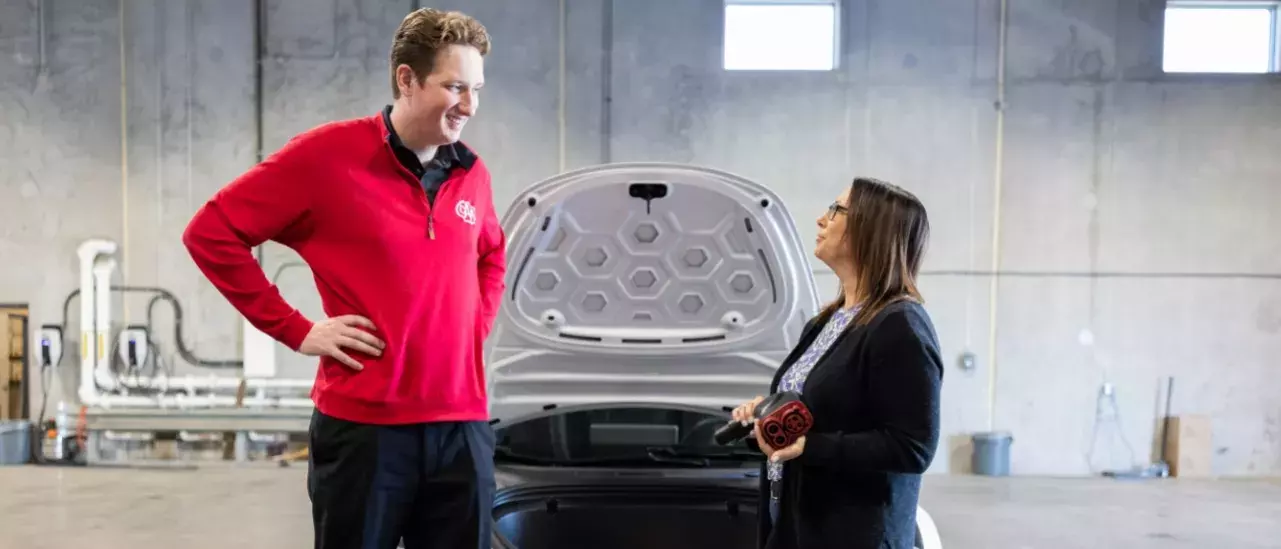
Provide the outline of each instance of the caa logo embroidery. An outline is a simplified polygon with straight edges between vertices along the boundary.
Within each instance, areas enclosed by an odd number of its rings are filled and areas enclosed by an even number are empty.
[[[470,225],[474,225],[476,222],[476,209],[468,200],[459,200],[456,204],[455,209],[455,213],[465,222]]]

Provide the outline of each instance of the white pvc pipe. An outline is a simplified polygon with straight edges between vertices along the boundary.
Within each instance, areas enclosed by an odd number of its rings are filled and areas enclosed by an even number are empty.
[[[136,376],[117,378],[110,370],[111,361],[108,337],[111,333],[111,279],[117,264],[110,255],[116,252],[116,243],[104,240],[88,240],[78,248],[81,271],[81,363],[78,395],[82,405],[94,407],[169,408],[185,409],[200,408],[229,408],[238,406],[236,396],[196,393],[239,389],[241,378],[222,376],[187,376],[171,378],[160,376],[149,379]],[[254,396],[246,395],[239,405],[248,408],[309,408],[315,406],[310,398],[274,397],[259,394]],[[245,380],[246,388],[261,391],[265,389],[310,390],[314,382],[309,379],[281,379],[251,378]],[[122,389],[179,390],[187,394],[143,395],[107,394]]]
[[[234,390],[240,388],[241,378],[216,376],[194,376],[168,377],[160,375],[153,377],[132,376],[116,378],[98,379],[98,387],[106,391],[113,391],[121,388],[138,390],[139,389],[168,391],[173,390],[180,390],[188,392],[220,390]],[[246,388],[252,390],[265,389],[310,390],[314,384],[313,380],[305,379],[245,379]]]
[[[95,300],[95,316],[94,363],[93,378],[99,389],[106,388],[114,377],[111,372],[110,337],[112,330],[111,321],[111,279],[117,264],[113,258],[107,257],[96,260],[93,267]]]
[[[95,287],[94,267],[98,256],[115,253],[116,243],[97,239],[83,242],[76,250],[80,261],[80,300],[81,304],[80,335],[80,356],[81,360],[79,393],[80,397],[96,393],[94,385],[94,371],[96,364],[96,353],[92,347],[96,345],[96,338],[94,313],[97,303],[97,294]]]
[[[218,408],[236,408],[236,400],[235,396],[217,395],[159,395],[153,396],[94,394],[87,400],[82,399],[82,404],[91,407],[111,408],[115,407],[134,408],[185,409]],[[246,396],[242,404],[242,408],[310,408],[315,406],[310,398],[292,398],[250,397]]]

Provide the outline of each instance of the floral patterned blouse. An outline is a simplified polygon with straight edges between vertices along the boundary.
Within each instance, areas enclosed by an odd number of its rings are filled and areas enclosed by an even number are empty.
[[[858,313],[858,307],[850,309],[840,308],[829,319],[821,332],[813,341],[802,356],[789,368],[780,381],[777,392],[793,391],[799,393],[803,392],[804,383],[809,373],[830,347],[840,336],[850,321]],[[771,462],[768,465],[768,478],[772,481],[782,480],[783,464]]]

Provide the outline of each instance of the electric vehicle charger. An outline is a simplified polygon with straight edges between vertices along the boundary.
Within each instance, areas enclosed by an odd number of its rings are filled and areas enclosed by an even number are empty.
[[[778,450],[789,446],[811,429],[813,425],[812,415],[797,392],[779,392],[766,397],[754,408],[754,417],[764,440],[772,449]],[[745,425],[737,421],[731,421],[716,431],[714,438],[717,444],[728,445],[751,434],[752,424]]]

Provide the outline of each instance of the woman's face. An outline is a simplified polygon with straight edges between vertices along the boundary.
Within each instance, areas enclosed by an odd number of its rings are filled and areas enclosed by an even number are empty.
[[[848,219],[849,189],[847,188],[836,200],[817,220],[818,228],[818,234],[816,239],[815,252],[816,257],[835,270],[851,260],[849,245],[845,240],[846,226]]]

